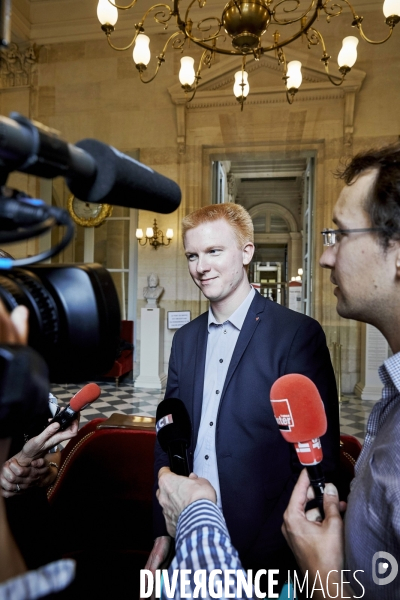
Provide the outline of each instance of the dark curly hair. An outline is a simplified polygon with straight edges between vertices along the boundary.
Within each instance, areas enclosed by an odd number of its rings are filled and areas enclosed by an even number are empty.
[[[379,229],[378,236],[383,247],[387,250],[391,241],[400,240],[400,142],[378,149],[374,149],[360,153],[353,157],[347,165],[335,174],[348,185],[353,184],[358,175],[368,170],[377,170],[377,175],[369,196],[365,199],[364,208],[370,217],[372,227]]]

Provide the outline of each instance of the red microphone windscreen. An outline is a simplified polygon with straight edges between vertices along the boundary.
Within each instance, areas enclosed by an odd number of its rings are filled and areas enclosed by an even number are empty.
[[[95,383],[90,383],[86,385],[74,395],[69,404],[72,409],[77,412],[81,410],[85,405],[91,403],[99,398],[101,392],[101,388]]]
[[[326,432],[327,426],[327,421],[324,406],[317,388],[309,378],[300,374],[289,374],[281,377],[272,385],[270,395],[271,403],[276,420],[284,439],[291,443],[304,442],[318,438]]]

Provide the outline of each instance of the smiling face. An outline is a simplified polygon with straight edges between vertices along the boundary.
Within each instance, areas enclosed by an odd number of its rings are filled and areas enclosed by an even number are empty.
[[[371,323],[381,329],[388,317],[392,312],[396,295],[393,287],[396,281],[396,260],[398,252],[398,244],[393,244],[385,251],[380,244],[376,232],[355,232],[341,235],[340,241],[333,246],[326,248],[320,259],[320,266],[331,269],[331,281],[335,286],[334,293],[337,298],[337,311],[341,316]],[[333,220],[339,229],[371,228],[370,217],[364,209],[364,203],[370,192],[377,174],[375,169],[360,174],[354,183],[344,188],[335,206]]]
[[[184,240],[185,254],[188,260],[189,272],[196,285],[200,288],[204,295],[212,304],[224,302],[229,304],[232,308],[232,312],[239,306],[249,292],[249,284],[245,267],[250,263],[254,252],[254,244],[250,242],[246,243],[242,248],[238,246],[234,231],[225,219],[206,222],[186,232]]]

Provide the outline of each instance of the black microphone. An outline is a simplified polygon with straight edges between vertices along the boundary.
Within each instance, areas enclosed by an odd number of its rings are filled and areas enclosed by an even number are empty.
[[[93,139],[86,139],[76,143],[76,148],[81,149],[93,158],[97,168],[94,178],[67,178],[68,187],[75,196],[81,200],[93,203],[102,203],[148,210],[159,213],[171,213],[179,207],[181,200],[181,191],[178,185],[172,180],[154,171],[147,166],[124,154],[112,147]]]
[[[168,455],[171,471],[178,475],[185,476],[189,476],[190,472],[187,454],[187,450],[190,445],[191,439],[191,424],[189,415],[185,406],[181,400],[176,398],[169,398],[164,400],[158,405],[156,415],[156,428],[157,438],[161,447]]]
[[[80,149],[60,138],[58,132],[39,123],[34,122],[15,112],[11,112],[9,118],[0,115],[0,166],[2,171],[16,170],[49,179],[57,176],[91,178],[95,176],[96,166],[92,158]]]
[[[49,425],[55,422],[59,422],[60,426],[59,431],[64,430],[71,424],[73,420],[77,418],[79,412],[98,399],[101,393],[101,388],[95,383],[88,383],[74,395],[66,407],[58,412],[48,424]]]
[[[11,113],[9,118],[0,116],[0,184],[4,184],[5,175],[12,169],[46,178],[65,177],[69,188],[76,197],[86,202],[109,204],[147,210],[160,213],[170,213],[177,209],[181,201],[181,190],[175,182],[110,146],[93,139],[83,140],[73,145],[62,140],[57,132],[39,123],[33,122],[17,113]]]

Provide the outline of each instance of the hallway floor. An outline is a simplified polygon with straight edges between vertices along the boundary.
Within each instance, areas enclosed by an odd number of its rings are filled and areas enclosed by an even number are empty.
[[[157,405],[164,398],[164,390],[134,390],[132,379],[126,379],[116,387],[114,382],[97,382],[103,391],[100,398],[81,413],[81,426],[89,420],[100,417],[108,417],[115,412],[123,413],[129,415],[138,415],[155,417]],[[363,443],[367,420],[375,401],[364,401],[354,396],[346,395],[345,399],[349,401],[340,403],[340,415],[341,433],[353,435]],[[84,384],[52,384],[51,391],[59,400],[60,405],[67,404],[71,398]]]

